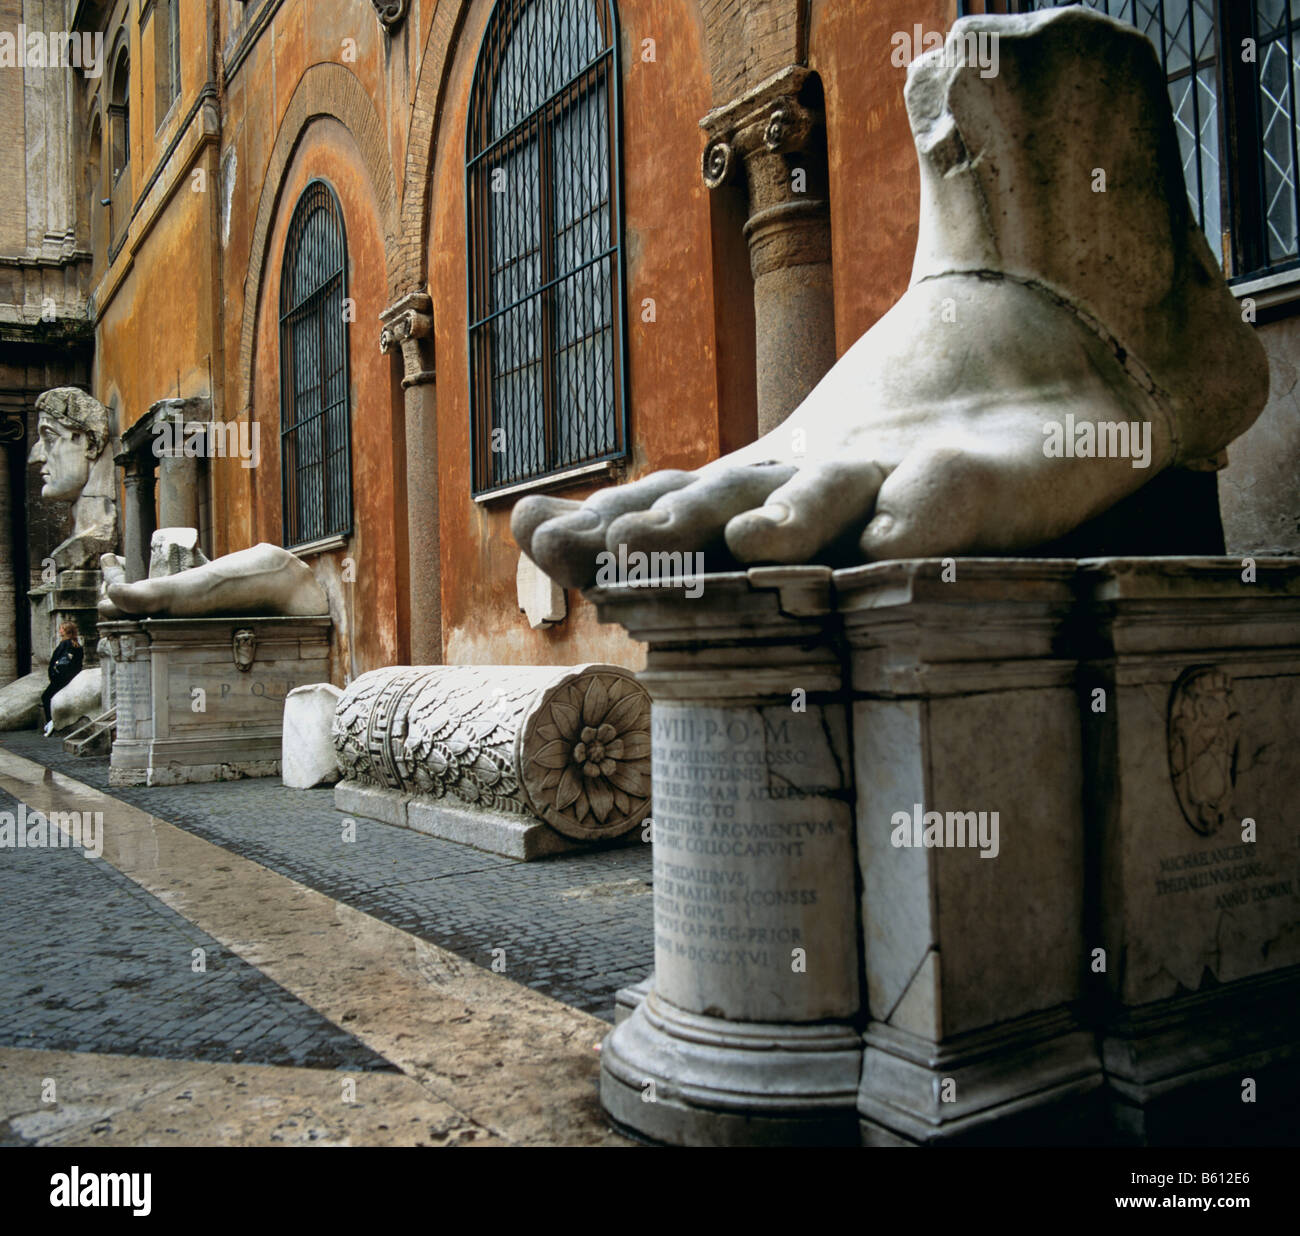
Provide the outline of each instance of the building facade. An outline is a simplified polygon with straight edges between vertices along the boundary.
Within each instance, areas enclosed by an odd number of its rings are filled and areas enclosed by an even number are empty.
[[[30,439],[33,397],[50,384],[87,384],[124,433],[161,398],[197,398],[211,419],[196,468],[201,543],[213,556],[269,540],[307,560],[331,600],[334,681],[392,663],[641,663],[641,650],[572,592],[536,626],[521,612],[510,508],[526,492],[578,497],[612,481],[702,464],[780,422],[828,368],[906,289],[916,236],[918,177],[902,92],[907,61],[972,5],[942,0],[416,0],[3,0],[0,27],[103,34],[100,72],[0,69],[0,99],[26,127],[4,126],[0,194],[0,392],[10,464],[0,506],[14,584],[0,572],[1,676],[22,672],[22,606],[13,601],[43,544],[18,428]],[[1300,353],[1295,101],[1288,5],[1209,6],[1200,0],[1110,1],[1116,15],[1149,31],[1162,50],[1186,156],[1189,196],[1270,352],[1274,396],[1262,419],[1232,449],[1219,491],[1230,553],[1300,550],[1300,424],[1293,396]],[[53,324],[34,310],[53,287]]]

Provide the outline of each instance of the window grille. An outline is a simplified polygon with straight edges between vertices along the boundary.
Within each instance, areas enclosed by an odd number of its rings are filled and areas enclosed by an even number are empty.
[[[627,437],[621,163],[616,13],[609,0],[498,0],[488,22],[475,71],[466,138],[469,352],[473,494],[486,496],[625,456]]]
[[[291,548],[352,531],[348,343],[345,318],[346,250],[341,208],[331,187],[316,179],[307,186],[294,209],[284,250],[280,296],[282,509],[284,545]]]

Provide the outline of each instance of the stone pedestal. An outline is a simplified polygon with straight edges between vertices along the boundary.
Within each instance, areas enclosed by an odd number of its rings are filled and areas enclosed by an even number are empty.
[[[1091,941],[1105,948],[1105,970],[1100,974],[1102,1044],[1114,1137],[1125,1141],[1230,1143],[1295,1118],[1300,1099],[1300,839],[1297,829],[1300,764],[1300,564],[1294,560],[1174,559],[1093,559],[1080,563],[1079,590],[1086,658],[1083,668],[1087,791],[1097,894]]]
[[[101,623],[100,634],[108,641],[115,664],[117,726],[110,766],[111,785],[159,785],[277,775],[280,770],[283,716],[286,696],[298,686],[321,681],[328,673],[330,619],[325,617],[238,617],[140,620]]]
[[[639,826],[649,809],[649,697],[630,672],[612,665],[591,664],[575,666],[454,666],[392,667],[363,674],[350,685],[338,703],[332,734],[344,780],[335,789],[336,808],[525,861],[602,842],[640,842]]]
[[[95,634],[98,618],[97,607],[102,576],[98,570],[64,570],[58,572],[54,583],[42,585],[28,592],[31,609],[32,661],[33,668],[43,670],[59,640],[58,629],[61,622],[71,619],[77,623],[84,652],[84,664],[88,668],[98,663],[97,639]]]
[[[1101,1077],[1093,1036],[1076,1015],[1086,973],[1081,739],[1073,660],[1059,650],[1072,601],[1072,562],[965,560],[888,562],[835,574],[837,601],[851,653],[858,839],[868,1014],[859,1109],[867,1145],[1082,1140],[1097,1123]]]
[[[617,622],[649,645],[647,668],[639,677],[652,696],[655,973],[649,991],[628,993],[623,1016],[602,1050],[601,1098],[613,1119],[641,1136],[681,1145],[849,1143],[857,1140],[855,1102],[861,1054],[855,1019],[860,1003],[848,724],[842,697],[841,658],[830,615],[829,570],[811,567],[709,576],[699,597],[691,589],[615,587],[590,591],[602,621]]]

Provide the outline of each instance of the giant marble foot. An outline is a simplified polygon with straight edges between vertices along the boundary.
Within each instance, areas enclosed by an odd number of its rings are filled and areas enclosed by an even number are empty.
[[[977,17],[956,22],[944,48],[920,58],[909,69],[905,96],[921,168],[921,223],[912,281],[901,301],[845,354],[786,422],[754,443],[695,472],[661,472],[577,502],[535,495],[516,504],[511,527],[522,549],[557,581],[576,588],[593,584],[604,552],[704,552],[754,564],[1017,552],[1055,541],[1127,497],[1167,467],[1210,467],[1227,443],[1252,423],[1267,399],[1267,363],[1190,212],[1164,78],[1151,44],[1132,28],[1080,8],[1016,17]],[[961,49],[980,36],[997,38],[998,72],[988,77]]]
[[[124,615],[141,616],[193,617],[273,615],[278,616],[314,616],[328,613],[328,600],[309,567],[290,552],[268,543],[261,543],[173,575],[130,583],[110,583],[107,589],[109,602]]]

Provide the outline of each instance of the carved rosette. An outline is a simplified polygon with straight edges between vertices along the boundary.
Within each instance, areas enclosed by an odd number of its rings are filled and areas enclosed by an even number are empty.
[[[1167,730],[1170,775],[1178,802],[1189,825],[1201,835],[1211,836],[1234,817],[1234,800],[1239,751],[1241,720],[1234,704],[1231,679],[1226,672],[1212,665],[1187,669],[1175,683],[1170,695]]]
[[[344,776],[351,780],[512,814],[539,817],[568,837],[586,840],[614,837],[635,827],[649,811],[649,696],[630,673],[613,666],[587,665],[575,667],[397,667],[365,673],[347,688],[336,709],[333,736]]]
[[[590,840],[617,836],[636,826],[647,815],[650,799],[650,699],[644,688],[627,672],[611,667],[588,667],[548,693],[530,715],[520,735],[520,765],[526,790],[542,817],[566,836]]]

